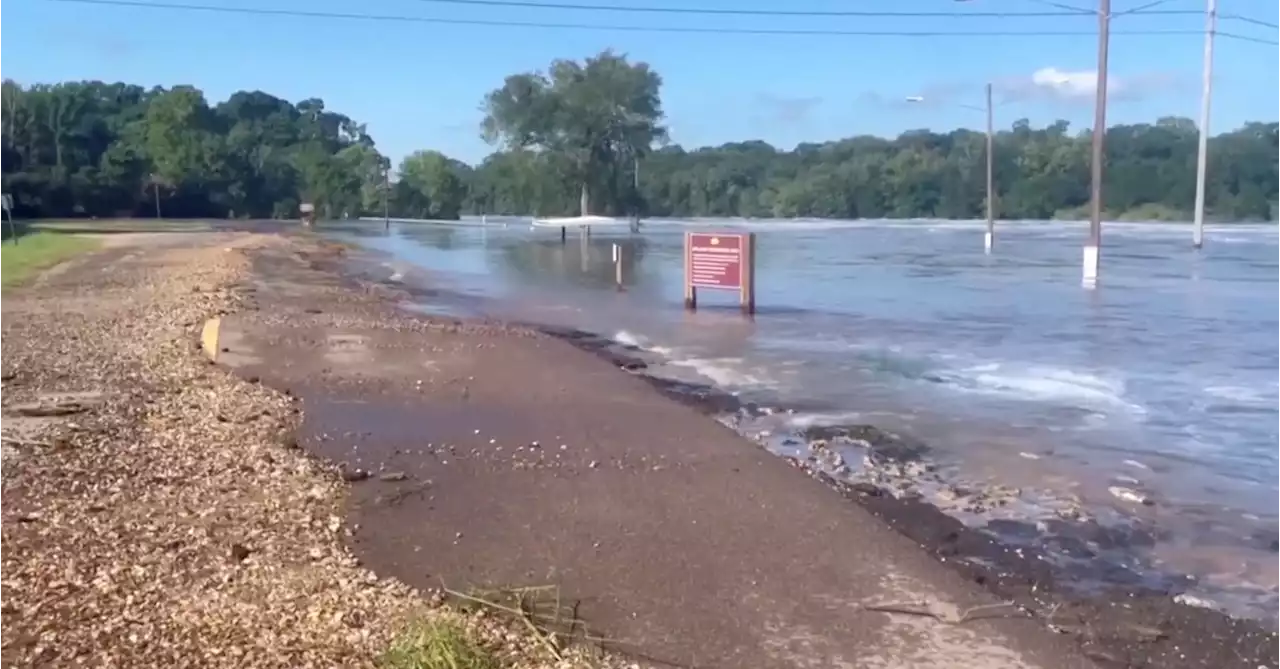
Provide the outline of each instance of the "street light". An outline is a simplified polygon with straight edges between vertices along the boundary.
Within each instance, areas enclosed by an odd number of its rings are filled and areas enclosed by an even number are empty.
[[[984,251],[989,254],[992,252],[994,241],[995,206],[996,196],[994,185],[994,140],[992,86],[989,82],[985,87],[985,108],[964,104],[958,106],[978,111],[985,112],[986,120],[986,220],[987,224],[984,239]],[[925,103],[925,98],[921,96],[910,96],[904,99],[910,103]]]

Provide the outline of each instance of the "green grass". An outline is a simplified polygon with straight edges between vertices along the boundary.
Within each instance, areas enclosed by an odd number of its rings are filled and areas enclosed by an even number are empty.
[[[140,232],[191,232],[211,230],[210,221],[197,219],[184,220],[154,219],[72,219],[70,220],[44,220],[30,222],[31,229],[50,231],[119,233]]]
[[[498,669],[501,665],[491,652],[471,636],[461,623],[443,618],[415,622],[396,639],[381,659],[380,665],[386,669]]]
[[[6,288],[11,287],[31,278],[41,270],[54,265],[75,255],[92,249],[98,244],[95,240],[83,237],[49,232],[38,232],[18,238],[17,244],[11,239],[5,240],[0,248],[0,285]]]

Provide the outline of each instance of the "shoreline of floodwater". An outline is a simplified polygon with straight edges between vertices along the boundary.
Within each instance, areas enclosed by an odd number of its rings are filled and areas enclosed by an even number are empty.
[[[1274,663],[1275,634],[1271,625],[1203,607],[1201,600],[1181,595],[1190,581],[1181,575],[1134,574],[1124,583],[1115,582],[1123,563],[1063,565],[1050,556],[1047,543],[1019,542],[965,524],[921,495],[897,495],[887,483],[942,477],[929,461],[929,446],[863,424],[813,429],[794,439],[791,446],[803,454],[784,460],[904,534],[944,564],[1062,634],[1073,635],[1102,666],[1114,666],[1120,656],[1139,667],[1161,667],[1163,638],[1196,657],[1203,652],[1206,644],[1231,646],[1250,662]],[[676,381],[646,374],[650,365],[643,350],[600,335],[573,329],[510,321],[508,325],[531,329],[568,342],[646,380],[658,393],[734,428],[732,417],[748,417],[787,412],[787,408],[751,403],[708,385]],[[476,297],[431,287],[429,272],[414,270],[399,273],[397,280],[388,280],[389,269],[380,254],[356,252],[347,264],[348,275],[397,289],[402,295],[399,307],[426,313],[429,319],[468,322],[467,304],[476,307]],[[1145,541],[1138,531],[1127,535],[1088,518],[1073,525],[1065,518],[1057,536],[1059,543],[1087,548],[1090,543],[1108,543],[1108,549],[1123,553],[1129,543]],[[861,443],[866,455],[864,470],[878,473],[882,481],[854,481],[833,475],[832,445],[842,440]],[[969,496],[974,503],[998,506],[1000,496],[974,489]],[[431,304],[451,305],[446,316],[435,315]],[[1025,529],[1026,525],[1008,522],[1006,530]],[[1159,638],[1146,638],[1144,630],[1159,630]],[[1094,637],[1106,626],[1106,638]]]

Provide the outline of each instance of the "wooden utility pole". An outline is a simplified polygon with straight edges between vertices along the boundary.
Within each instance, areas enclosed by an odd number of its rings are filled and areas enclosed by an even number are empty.
[[[630,226],[630,231],[634,233],[639,231],[639,223],[641,215],[640,172],[639,154],[638,150],[633,149],[633,193],[631,198],[632,208]]]
[[[1207,0],[1207,12],[1203,62],[1202,95],[1199,125],[1193,240],[1193,245],[1197,250],[1203,246],[1206,191],[1207,145],[1209,134],[1213,68],[1213,54],[1217,15],[1217,0]]]
[[[985,253],[991,253],[994,244],[995,208],[994,155],[993,91],[992,83],[987,83],[985,87],[986,115],[986,208],[987,224],[984,242]]]
[[[1103,208],[1103,185],[1105,150],[1106,114],[1108,79],[1109,33],[1111,14],[1111,0],[1099,0],[1098,18],[1099,22],[1095,103],[1091,158],[1091,196],[1089,233],[1083,249],[1083,262],[1082,283],[1087,288],[1095,288],[1098,282]]]
[[[154,172],[151,176],[151,182],[153,189],[153,197],[155,212],[155,216],[158,221],[161,217],[161,211],[159,191],[160,180]]]

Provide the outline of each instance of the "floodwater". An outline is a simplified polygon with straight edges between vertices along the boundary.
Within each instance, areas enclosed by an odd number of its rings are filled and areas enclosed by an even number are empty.
[[[1209,226],[1204,250],[1192,250],[1190,225],[1107,223],[1104,229],[1101,280],[1096,291],[1080,287],[1083,223],[1001,222],[993,254],[983,254],[981,221],[799,221],[649,220],[637,235],[625,228],[598,229],[585,241],[572,229],[565,244],[556,229],[531,229],[527,220],[493,217],[460,225],[327,223],[328,232],[389,254],[388,275],[427,270],[433,287],[450,289],[456,297],[430,307],[586,329],[644,349],[659,362],[658,373],[711,383],[749,399],[797,408],[757,427],[780,431],[827,423],[867,423],[920,438],[967,480],[995,482],[1067,496],[1115,513],[1138,515],[1168,530],[1150,559],[1235,592],[1260,593],[1272,610],[1275,595],[1278,476],[1278,238],[1276,225]],[[757,235],[757,314],[749,319],[737,312],[736,295],[701,290],[696,314],[682,310],[683,233],[690,230],[754,231]],[[625,290],[617,290],[612,256],[615,243],[622,249]],[[1121,488],[1155,501],[1145,506],[1116,496]]]

